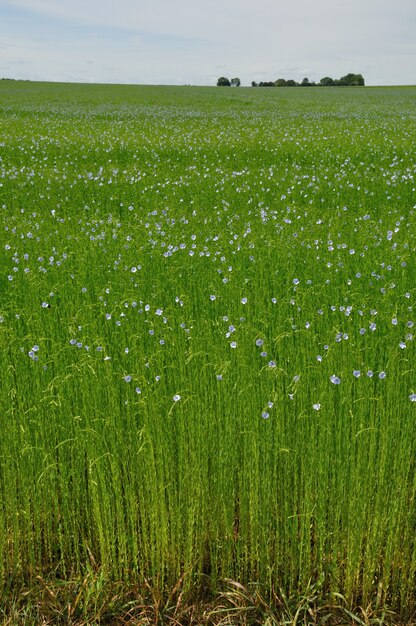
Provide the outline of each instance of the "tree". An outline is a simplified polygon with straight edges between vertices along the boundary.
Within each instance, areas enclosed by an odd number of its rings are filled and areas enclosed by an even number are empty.
[[[217,82],[217,86],[227,86],[227,87],[231,86],[231,83],[229,79],[225,77],[220,77]]]
[[[362,75],[358,74],[348,73],[348,74],[340,78],[339,82],[341,86],[364,86],[364,79]]]
[[[239,78],[232,78],[231,81],[231,86],[239,87],[241,84],[241,82]]]
[[[332,78],[327,76],[322,78],[321,77],[320,84],[322,86],[333,86],[334,84],[334,82]]]
[[[275,81],[275,86],[279,87],[283,87],[287,85],[287,81],[285,79],[281,78],[280,78]]]
[[[295,80],[291,79],[290,79],[286,81],[286,86],[290,87],[294,87],[298,85]]]
[[[302,86],[309,86],[312,84],[308,81],[310,80],[306,77],[302,80],[301,85]]]
[[[257,85],[256,81],[252,81],[251,84],[252,87],[257,87]]]

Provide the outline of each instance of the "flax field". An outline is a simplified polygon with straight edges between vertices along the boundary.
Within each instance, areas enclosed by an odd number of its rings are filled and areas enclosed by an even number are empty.
[[[313,607],[342,606],[347,616],[371,606],[374,616],[390,610],[408,624],[416,610],[416,219],[416,88],[310,88],[288,89],[119,86],[31,83],[2,80],[0,84],[0,591],[3,606],[25,606],[21,595],[41,586],[43,607],[51,612],[52,598],[71,586],[72,619],[85,619],[104,591],[116,586],[127,616],[127,593],[135,589],[136,597],[169,598],[172,590],[187,607],[205,599],[209,603],[231,583],[235,592],[255,588],[278,625],[278,616],[313,589]]]

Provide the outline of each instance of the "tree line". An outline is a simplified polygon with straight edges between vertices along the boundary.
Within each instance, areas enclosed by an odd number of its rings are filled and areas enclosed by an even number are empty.
[[[308,87],[323,86],[327,87],[332,86],[365,86],[365,80],[361,74],[348,73],[348,74],[338,79],[334,79],[328,76],[326,76],[320,79],[319,83],[312,81],[310,81],[306,76],[300,83],[292,79],[288,79],[280,78],[274,81],[262,81],[258,83],[255,81],[250,82],[252,87]],[[233,78],[230,80],[222,75],[217,82],[217,86],[240,86],[241,82],[239,78]]]

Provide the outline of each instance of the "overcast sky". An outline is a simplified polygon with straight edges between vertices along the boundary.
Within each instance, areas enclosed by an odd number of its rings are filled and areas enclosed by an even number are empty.
[[[300,81],[305,77],[318,82],[324,75],[337,78],[350,72],[363,74],[367,85],[416,84],[416,0],[247,0],[0,0],[0,77],[55,81],[126,83],[216,85],[218,76],[239,77],[245,86],[255,81],[293,78]]]

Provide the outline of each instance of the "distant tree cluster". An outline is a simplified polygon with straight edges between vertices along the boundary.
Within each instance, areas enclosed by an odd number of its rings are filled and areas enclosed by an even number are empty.
[[[338,78],[332,78],[329,76],[325,76],[317,83],[308,79],[310,78],[305,78],[299,83],[292,79],[279,78],[274,81],[262,81],[258,84],[254,79],[251,83],[251,87],[364,87],[365,83],[362,74],[347,74]],[[231,79],[221,76],[217,81],[217,87],[240,87],[241,83],[240,78],[233,78]]]
[[[219,78],[217,82],[217,86],[228,86],[226,87],[233,86],[238,87],[242,84],[239,78],[233,78],[230,80],[227,78],[223,76]]]
[[[251,84],[254,87],[297,87],[299,86],[304,87],[327,86],[365,86],[363,75],[350,73],[338,79],[334,79],[328,76],[322,77],[319,83],[311,82],[306,76],[300,83],[290,79],[288,80],[280,78],[273,82],[261,82],[257,84],[254,80]]]
[[[299,83],[292,79],[288,79],[280,78],[274,81],[263,81],[258,83],[255,81],[250,82],[252,87],[294,87],[337,86],[365,86],[363,75],[350,73],[338,79],[334,79],[328,76],[326,76],[320,79],[319,83],[312,82],[306,77]],[[218,77],[217,86],[234,86],[238,87],[242,84],[239,78],[232,78],[231,80],[223,76],[219,78]]]

